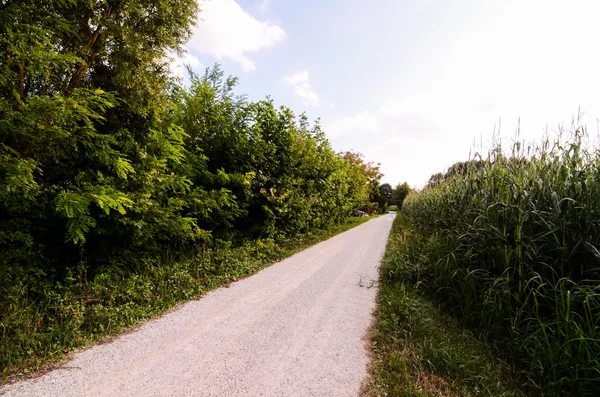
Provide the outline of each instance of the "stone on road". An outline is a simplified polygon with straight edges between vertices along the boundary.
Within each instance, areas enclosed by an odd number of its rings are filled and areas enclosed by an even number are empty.
[[[372,220],[299,253],[227,288],[220,288],[157,319],[148,322],[138,329],[113,341],[78,352],[63,366],[38,378],[9,385],[0,391],[5,396],[84,397],[149,396],[357,396],[362,382],[367,373],[368,353],[364,337],[372,321],[372,312],[375,306],[376,289],[373,281],[378,279],[378,268],[394,215],[386,215]]]

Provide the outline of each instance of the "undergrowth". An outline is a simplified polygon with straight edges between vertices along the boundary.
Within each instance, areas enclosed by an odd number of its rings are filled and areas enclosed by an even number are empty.
[[[171,260],[166,256],[133,272],[118,271],[115,266],[95,276],[92,281],[86,281],[86,268],[72,269],[65,282],[46,286],[44,298],[36,301],[23,300],[21,290],[25,285],[15,285],[6,298],[11,302],[0,314],[0,363],[2,376],[0,384],[43,368],[64,358],[71,351],[137,325],[142,321],[158,315],[180,303],[199,297],[207,291],[249,275],[300,250],[372,219],[368,218],[350,218],[345,222],[326,229],[280,242],[271,239],[251,241],[239,247],[232,247],[224,242],[218,247],[188,260],[180,261]]]
[[[372,343],[374,355],[367,395],[376,396],[525,396],[514,367],[499,358],[494,347],[482,341],[473,333],[466,329],[426,294],[419,283],[415,284],[398,276],[398,263],[404,263],[409,254],[410,246],[407,241],[410,237],[410,230],[406,230],[404,218],[400,215],[395,218],[380,272],[380,287],[375,329]]]

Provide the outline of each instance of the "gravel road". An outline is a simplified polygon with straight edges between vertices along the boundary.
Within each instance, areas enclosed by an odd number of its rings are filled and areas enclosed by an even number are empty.
[[[108,343],[78,352],[64,366],[38,378],[9,385],[0,390],[2,396],[78,397],[223,396],[357,396],[361,383],[366,375],[367,353],[363,339],[372,320],[376,291],[371,281],[378,278],[377,270],[394,216],[386,214],[305,250],[250,277],[206,294],[201,299],[187,303],[176,310]]]

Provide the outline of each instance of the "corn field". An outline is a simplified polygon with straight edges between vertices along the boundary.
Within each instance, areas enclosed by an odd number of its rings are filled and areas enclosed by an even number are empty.
[[[403,278],[435,295],[454,314],[478,330],[521,368],[529,387],[544,395],[595,395],[600,389],[600,149],[589,144],[586,128],[574,127],[553,142],[549,140],[538,146],[516,143],[508,151],[499,144],[485,157],[477,155],[435,186],[409,195],[397,220],[403,223],[406,242],[403,257],[383,270],[392,277]]]

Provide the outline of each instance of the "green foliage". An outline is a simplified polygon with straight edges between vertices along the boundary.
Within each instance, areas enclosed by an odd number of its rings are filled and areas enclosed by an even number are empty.
[[[380,213],[383,208],[383,204],[380,191],[380,186],[379,182],[383,175],[380,172],[380,164],[365,161],[362,154],[349,151],[343,154],[343,158],[351,165],[354,170],[354,174],[362,175],[362,177],[366,177],[367,188],[366,191],[361,191],[360,194],[361,200],[356,200],[356,203],[363,203],[359,207],[359,209],[369,214]],[[351,190],[356,192],[356,187]],[[361,186],[363,184],[356,184],[357,186]]]
[[[119,97],[126,100],[126,106],[144,114],[150,114],[154,101],[159,99],[168,82],[167,65],[169,53],[180,51],[190,33],[198,11],[198,6],[194,0],[183,0],[176,3],[166,0],[77,1],[69,0],[48,0],[43,2],[25,1],[7,1],[2,7],[0,17],[0,77],[0,91],[3,97],[17,98],[24,102],[32,96],[70,95],[76,88],[93,87],[117,93]]]
[[[218,240],[214,248],[184,260],[173,260],[168,253],[151,261],[142,263],[136,271],[114,267],[109,268],[90,280],[85,266],[80,266],[69,271],[63,282],[53,285],[45,284],[45,295],[33,301],[22,292],[28,286],[20,279],[12,288],[5,290],[4,300],[10,309],[2,313],[2,332],[0,342],[1,383],[10,376],[18,376],[43,367],[47,363],[63,358],[70,351],[137,324],[142,320],[152,317],[180,303],[199,296],[209,290],[247,276],[306,247],[365,222],[371,218],[351,218],[331,228],[292,238],[280,243],[270,239],[248,241],[238,247],[232,247],[230,242]]]
[[[191,265],[205,256],[260,243],[259,256],[277,241],[342,225],[355,209],[366,202],[380,175],[376,167],[332,150],[318,124],[310,125],[304,116],[296,117],[287,107],[276,108],[270,99],[251,103],[234,92],[236,78],[226,78],[218,66],[207,70],[203,77],[192,75],[190,87],[180,87],[168,71],[168,56],[181,50],[198,10],[195,1],[148,0],[90,1],[53,0],[41,2],[7,1],[0,6],[0,318],[3,367],[34,357],[45,357],[73,344],[88,328],[109,330],[114,310],[121,310],[126,318],[115,322],[126,325],[197,292],[198,280],[211,279],[213,267]],[[229,275],[247,271],[255,265],[232,261]],[[148,310],[150,300],[161,301],[165,301]],[[88,298],[103,304],[89,306]]]
[[[547,143],[538,148],[515,145],[510,157],[503,156],[501,146],[490,153],[487,159],[471,163],[437,186],[409,196],[403,209],[413,235],[407,257],[397,262],[393,271],[396,278],[403,278],[426,288],[446,303],[446,307],[468,324],[481,330],[483,335],[499,344],[522,363],[532,382],[539,385],[545,394],[594,396],[600,386],[600,273],[598,249],[600,242],[599,216],[600,200],[600,151],[584,145],[585,131],[575,128],[569,140]]]
[[[383,200],[382,200],[377,209],[377,212],[381,214],[389,212],[388,211],[388,205],[387,201]]]
[[[389,183],[384,183],[386,184],[382,184],[379,186],[380,194],[381,198],[387,202],[388,202],[393,199],[392,198],[393,193],[393,189]]]
[[[223,72],[217,66],[200,77],[193,75],[189,90],[180,90],[177,95],[181,98],[177,119],[187,133],[186,145],[194,163],[203,162],[211,172],[218,173],[220,178],[209,178],[200,174],[192,182],[212,186],[224,186],[235,194],[239,215],[235,221],[235,230],[219,228],[216,233],[247,234],[254,237],[275,237],[304,232],[336,223],[345,218],[364,200],[369,171],[359,158],[351,162],[333,152],[318,124],[311,127],[303,115],[296,120],[292,112],[284,107],[276,108],[270,99],[252,103],[233,93],[237,79],[223,77]]]
[[[392,198],[396,206],[401,209],[404,201],[407,196],[409,195],[412,190],[410,186],[409,186],[407,182],[403,182],[405,183],[399,184],[394,188],[394,189],[392,193]]]
[[[461,327],[457,321],[424,295],[419,284],[414,287],[396,274],[399,264],[410,260],[413,235],[408,224],[401,214],[394,221],[380,272],[380,287],[372,345],[374,354],[368,395],[387,396],[522,396],[529,395],[520,383],[522,379],[516,373],[515,369],[498,358],[498,352],[491,346],[481,341],[472,333]]]

